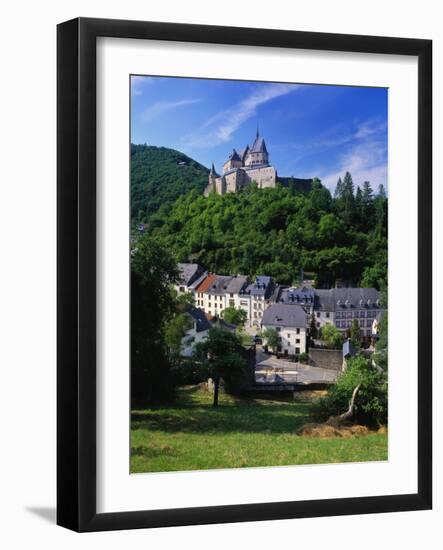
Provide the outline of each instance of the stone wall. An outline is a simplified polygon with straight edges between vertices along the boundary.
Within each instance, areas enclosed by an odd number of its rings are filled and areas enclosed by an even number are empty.
[[[248,170],[246,173],[249,181],[256,181],[259,188],[275,187],[276,181],[276,171],[274,167],[270,166],[271,167],[259,168],[252,170]]]
[[[337,371],[341,371],[343,364],[343,357],[341,349],[325,349],[311,348],[309,351],[310,362],[313,366],[318,367],[329,369]]]

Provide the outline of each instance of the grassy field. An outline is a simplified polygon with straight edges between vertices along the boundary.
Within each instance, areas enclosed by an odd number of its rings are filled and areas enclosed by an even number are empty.
[[[374,433],[360,437],[322,439],[295,435],[296,430],[309,421],[310,403],[302,400],[291,400],[237,399],[224,394],[220,394],[220,407],[212,408],[212,394],[195,387],[180,389],[178,402],[172,406],[160,407],[132,411],[131,442],[131,469],[132,473],[244,467],[349,462],[354,461],[378,461],[387,459],[387,434]]]

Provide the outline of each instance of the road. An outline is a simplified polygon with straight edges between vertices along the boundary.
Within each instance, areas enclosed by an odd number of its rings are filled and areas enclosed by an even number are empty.
[[[305,383],[334,382],[339,373],[331,369],[326,369],[289,361],[284,359],[279,359],[272,355],[265,354],[262,350],[257,348],[255,374],[255,379],[256,383],[290,383]]]

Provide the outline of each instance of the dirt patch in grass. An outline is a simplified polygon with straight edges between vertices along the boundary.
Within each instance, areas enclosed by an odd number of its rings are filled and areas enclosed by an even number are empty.
[[[300,436],[305,436],[321,438],[326,438],[339,437],[346,438],[364,436],[369,434],[369,430],[366,426],[360,425],[353,425],[336,427],[325,423],[310,423],[301,427],[296,433]]]

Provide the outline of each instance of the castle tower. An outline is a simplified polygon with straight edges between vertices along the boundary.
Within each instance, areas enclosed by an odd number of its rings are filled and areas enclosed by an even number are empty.
[[[242,161],[240,157],[235,149],[234,148],[232,152],[229,156],[223,167],[223,172],[225,173],[235,168],[241,167],[242,165]]]
[[[208,177],[208,186],[209,192],[213,191],[217,191],[216,186],[216,179],[220,177],[217,173],[215,169],[214,163],[212,162],[211,170],[210,171]]]
[[[264,139],[260,136],[258,126],[257,128],[256,137],[253,144],[251,146],[245,164],[248,166],[260,165],[269,163],[269,157],[268,153]]]

